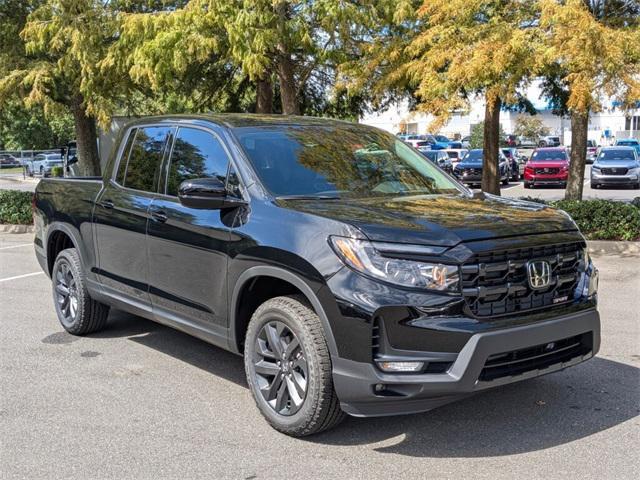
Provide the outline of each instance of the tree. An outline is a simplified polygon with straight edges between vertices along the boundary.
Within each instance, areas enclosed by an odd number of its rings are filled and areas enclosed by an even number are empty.
[[[74,139],[74,127],[73,118],[69,111],[60,111],[53,115],[45,116],[42,106],[35,106],[28,108],[18,99],[4,101],[0,114],[0,149],[19,150],[45,149],[62,146]]]
[[[484,122],[480,122],[472,126],[470,140],[470,148],[477,149],[483,148],[484,144],[484,137],[486,128]],[[500,145],[502,145],[503,140],[506,136],[501,126],[499,126],[499,137],[501,140]]]
[[[549,130],[539,118],[528,116],[522,116],[517,119],[514,129],[514,134],[529,139],[536,140],[542,136],[548,135]]]
[[[423,2],[416,14],[411,11],[411,2],[403,1],[394,13],[392,32],[403,32],[380,45],[375,38],[360,71],[347,69],[346,74],[355,76],[350,80],[352,85],[367,84],[369,76],[376,79],[375,91],[391,88],[399,89],[403,87],[415,91],[419,109],[434,114],[436,118],[432,128],[440,127],[455,111],[468,109],[470,99],[479,96],[485,98],[484,141],[484,157],[482,190],[499,195],[498,149],[499,145],[499,114],[503,104],[514,104],[519,102],[518,89],[525,85],[533,74],[536,47],[539,43],[534,26],[536,17],[532,2],[512,1],[432,0]]]
[[[572,139],[569,177],[565,199],[582,199],[582,194],[586,155],[589,113],[600,109],[604,98],[617,100],[623,108],[634,108],[640,100],[640,31],[638,27],[640,8],[636,2],[617,0],[607,2],[596,0],[569,0],[562,2],[551,0],[541,0],[540,26],[544,33],[546,47],[540,60],[551,74],[545,91],[552,96],[559,110],[567,110],[571,116]]]

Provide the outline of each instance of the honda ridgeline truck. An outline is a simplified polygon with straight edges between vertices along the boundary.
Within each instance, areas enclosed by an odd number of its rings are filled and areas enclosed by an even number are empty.
[[[489,388],[557,371],[592,358],[600,347],[600,323],[596,306],[597,272],[587,253],[585,240],[567,213],[538,204],[471,192],[401,140],[376,128],[333,120],[280,116],[214,115],[147,118],[126,126],[101,178],[43,179],[37,186],[34,201],[36,257],[51,279],[56,313],[64,329],[77,336],[104,329],[110,308],[120,309],[175,328],[243,356],[247,381],[259,410],[273,427],[292,436],[309,435],[335,426],[345,415],[376,416],[424,412]]]

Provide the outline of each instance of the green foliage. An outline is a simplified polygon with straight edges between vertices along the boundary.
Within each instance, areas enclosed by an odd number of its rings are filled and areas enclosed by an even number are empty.
[[[524,197],[520,199],[545,204],[563,210],[571,216],[587,239],[592,240],[640,240],[640,196],[630,203],[605,200],[584,200],[580,201],[572,200],[548,201],[532,197]]]
[[[474,125],[471,130],[470,141],[470,148],[484,148],[484,121]],[[499,131],[499,137],[501,142],[505,142],[505,133],[500,124]]]
[[[63,177],[64,175],[64,170],[62,166],[53,166],[51,170],[51,176],[54,177]]]
[[[542,136],[548,135],[549,130],[539,118],[531,116],[521,116],[516,121],[514,132],[515,135],[522,136],[529,139],[536,140]]]
[[[26,192],[11,190],[0,190],[0,224],[30,224],[33,222],[32,213],[32,208],[31,204],[33,194],[30,192]]]
[[[4,103],[3,107],[0,111],[0,149],[12,150],[35,149],[46,149],[64,145],[75,138],[73,118],[66,109],[61,109],[47,116],[41,106],[35,106],[28,108],[21,102],[17,100],[11,100]]]

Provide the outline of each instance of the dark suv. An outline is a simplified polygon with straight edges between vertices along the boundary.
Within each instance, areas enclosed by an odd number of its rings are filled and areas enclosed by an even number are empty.
[[[335,426],[346,413],[357,417],[422,412],[492,387],[564,369],[592,357],[599,349],[600,331],[596,302],[597,272],[587,254],[585,240],[567,214],[539,204],[472,193],[398,138],[371,127],[332,120],[281,116],[214,115],[147,118],[126,126],[102,177],[44,179],[37,185],[35,199],[35,250],[41,266],[51,277],[55,310],[64,329],[80,336],[106,327],[109,308],[117,308],[165,324],[243,356],[248,386],[261,413],[276,429],[291,435],[307,435]]]

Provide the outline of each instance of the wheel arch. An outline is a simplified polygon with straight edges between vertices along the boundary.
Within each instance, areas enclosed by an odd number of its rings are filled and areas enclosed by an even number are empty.
[[[67,248],[75,248],[78,252],[82,264],[85,265],[84,258],[84,253],[82,248],[80,248],[81,243],[78,241],[77,234],[68,226],[62,223],[55,222],[49,226],[45,243],[48,274],[51,275],[51,274],[55,260],[59,252]]]
[[[246,270],[238,277],[233,290],[230,303],[229,330],[229,347],[233,352],[241,353],[243,349],[244,333],[248,324],[248,319],[239,315],[243,296],[257,279],[273,279],[287,284],[295,288],[300,294],[304,296],[320,319],[330,353],[333,357],[337,355],[337,347],[326,312],[316,293],[309,284],[297,275],[286,269],[280,267],[266,266],[253,266]]]

